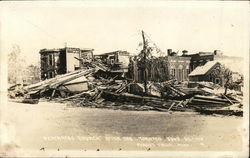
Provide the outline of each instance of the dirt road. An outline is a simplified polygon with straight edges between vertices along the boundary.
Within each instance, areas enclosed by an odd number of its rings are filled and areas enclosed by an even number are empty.
[[[15,143],[15,147],[19,148],[37,150],[64,150],[68,149],[91,150],[166,150],[204,150],[241,150],[241,145],[242,141],[239,133],[242,117],[226,116],[206,116],[195,113],[187,112],[175,112],[171,113],[151,111],[127,111],[103,109],[95,109],[80,107],[71,107],[64,104],[43,102],[34,105],[9,102],[5,117],[3,118],[4,128],[8,133],[9,139],[5,141]]]

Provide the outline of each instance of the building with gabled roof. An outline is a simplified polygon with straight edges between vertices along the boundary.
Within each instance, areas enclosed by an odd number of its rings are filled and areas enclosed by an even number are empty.
[[[116,51],[111,52],[95,55],[94,54],[95,59],[100,60],[103,64],[109,68],[110,68],[111,72],[117,73],[124,72],[128,72],[128,67],[129,63],[130,53],[126,51],[118,50]]]
[[[190,81],[201,81],[212,82],[216,84],[222,84],[222,78],[218,76],[214,75],[213,75],[215,71],[219,71],[221,68],[221,64],[219,62],[215,61],[208,61],[205,65],[196,67],[188,76]]]

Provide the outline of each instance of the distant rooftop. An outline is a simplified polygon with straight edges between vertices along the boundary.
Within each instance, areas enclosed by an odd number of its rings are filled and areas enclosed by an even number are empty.
[[[69,47],[65,47],[63,48],[57,48],[49,49],[45,48],[40,50],[40,54],[42,51],[42,53],[51,52],[58,52],[62,50],[69,49],[75,49],[83,51],[92,51],[95,49],[87,48],[79,48]]]
[[[109,53],[102,53],[95,56],[101,56],[113,54],[119,52],[120,54],[120,52],[124,55],[129,55],[129,52],[120,50],[116,50],[118,51],[107,52]]]
[[[189,75],[189,76],[193,76],[204,75],[217,64],[219,64],[219,62],[215,61],[210,61],[205,64],[206,65],[196,67]]]
[[[201,56],[214,55],[216,55],[212,52],[199,52],[198,54]]]
[[[182,51],[183,55],[181,56],[193,56],[191,57],[196,56],[213,56],[211,55],[218,56],[223,56],[223,53],[219,50],[215,50],[212,52],[203,52],[193,53],[189,54],[187,50]]]

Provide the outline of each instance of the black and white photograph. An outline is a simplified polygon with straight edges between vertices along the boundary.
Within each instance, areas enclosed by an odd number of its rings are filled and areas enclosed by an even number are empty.
[[[250,32],[249,1],[165,1],[161,0],[151,1],[147,0],[93,1],[6,1],[0,2],[0,116],[0,157],[139,157],[194,157],[201,158],[224,157],[247,158],[249,154],[249,39]]]

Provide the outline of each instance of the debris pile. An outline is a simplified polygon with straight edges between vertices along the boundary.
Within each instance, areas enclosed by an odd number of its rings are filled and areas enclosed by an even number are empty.
[[[226,95],[222,93],[218,93],[219,86],[208,83],[184,83],[178,84],[175,80],[171,80],[163,82],[155,82],[151,81],[147,86],[148,91],[146,94],[143,84],[133,82],[119,76],[111,77],[109,76],[103,77],[100,72],[108,73],[109,69],[100,63],[98,62],[93,62],[85,69],[76,71],[62,75],[59,75],[54,78],[48,79],[35,84],[29,85],[28,86],[16,85],[9,88],[9,97],[12,101],[35,104],[42,98],[48,100],[73,104],[77,106],[80,106],[96,108],[104,108],[128,110],[138,110],[142,111],[144,110],[169,111],[184,111],[195,110],[204,114],[213,114],[236,115],[241,116],[243,115],[242,108],[242,98],[241,94],[234,93],[230,93]]]
[[[243,116],[243,106],[242,102],[243,100],[243,96],[242,92],[238,92],[231,90],[229,94],[224,94],[224,89],[222,88],[218,85],[212,83],[206,82],[200,82],[202,83],[196,82],[198,83],[192,83],[193,86],[193,84],[197,84],[195,94],[192,98],[191,102],[189,102],[189,106],[194,108],[197,111],[203,114],[213,114],[232,115]]]

